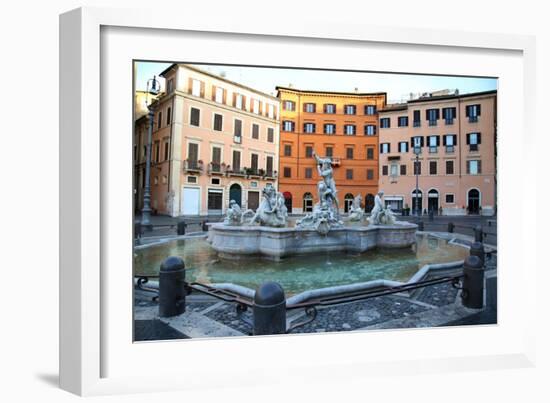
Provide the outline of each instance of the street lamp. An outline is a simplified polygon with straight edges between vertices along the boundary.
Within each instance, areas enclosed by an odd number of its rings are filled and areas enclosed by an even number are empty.
[[[419,172],[420,168],[419,163],[419,155],[421,152],[421,148],[417,146],[415,146],[413,150],[415,155],[415,170],[414,168],[416,179],[416,186],[414,202],[415,210],[416,210],[417,220],[419,219],[420,213],[419,204],[418,202],[419,188],[418,184],[419,180]]]
[[[141,227],[150,231],[151,227],[150,216],[151,212],[150,201],[151,200],[150,183],[151,154],[153,125],[154,121],[153,100],[147,104],[148,110],[149,123],[146,150],[146,161],[145,180],[143,198],[143,203],[141,223]],[[155,75],[153,78],[148,80],[146,86],[147,94],[153,96],[153,97],[159,94],[160,84]]]

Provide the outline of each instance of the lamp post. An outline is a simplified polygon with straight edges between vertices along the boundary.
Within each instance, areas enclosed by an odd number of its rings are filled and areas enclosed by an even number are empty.
[[[151,212],[150,201],[151,200],[150,183],[151,155],[153,125],[154,121],[153,100],[147,105],[148,109],[148,115],[149,121],[148,134],[146,148],[146,159],[145,180],[143,198],[143,204],[141,222],[141,227],[150,231],[151,227],[150,216]],[[153,96],[158,95],[160,85],[155,76],[147,81],[147,93]]]
[[[417,217],[417,221],[419,220],[420,214],[418,203],[418,198],[419,188],[418,184],[419,180],[419,155],[421,151],[421,148],[417,146],[414,147],[415,161],[415,166],[416,186],[414,204],[416,212]]]

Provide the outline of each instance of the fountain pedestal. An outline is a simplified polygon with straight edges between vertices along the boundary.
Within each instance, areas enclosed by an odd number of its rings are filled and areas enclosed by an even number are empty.
[[[333,228],[325,235],[315,230],[295,227],[276,228],[261,226],[229,226],[221,224],[214,224],[209,227],[208,241],[217,252],[220,257],[230,259],[241,259],[261,257],[276,260],[293,255],[326,252],[346,252],[361,253],[377,247],[384,248],[406,248],[416,243],[416,237],[417,225],[406,222],[399,222],[393,225],[379,225]]]

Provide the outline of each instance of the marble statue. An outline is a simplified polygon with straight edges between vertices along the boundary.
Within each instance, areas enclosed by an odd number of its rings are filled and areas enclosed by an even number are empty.
[[[384,193],[381,189],[375,197],[374,204],[371,214],[368,220],[370,225],[392,225],[396,223],[396,220],[394,215],[390,208],[384,208],[384,205],[382,199]]]
[[[226,216],[223,222],[225,226],[226,225],[233,225],[233,226],[242,224],[246,218],[253,214],[252,210],[247,210],[243,212],[239,205],[234,201],[236,200],[231,200],[229,204],[229,208],[227,210]]]
[[[318,164],[319,175],[324,179],[317,184],[319,202],[314,205],[313,212],[296,221],[297,228],[315,229],[322,234],[327,234],[331,228],[343,227],[343,223],[339,218],[339,212],[336,186],[333,176],[333,171],[330,158],[320,158],[314,152],[313,154]]]
[[[283,194],[279,192],[277,192],[273,186],[266,186],[262,192],[262,201],[249,223],[250,224],[258,223],[263,226],[274,227],[282,227],[286,226],[288,214]]]
[[[361,208],[362,197],[359,193],[354,199],[351,207],[349,213],[349,220],[352,221],[361,221],[364,215],[364,211],[362,207]]]

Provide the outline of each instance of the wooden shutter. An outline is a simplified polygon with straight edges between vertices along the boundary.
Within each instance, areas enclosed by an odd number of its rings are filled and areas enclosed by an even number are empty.
[[[272,173],[273,167],[273,157],[271,156],[267,156],[266,161],[266,170],[268,173]]]
[[[438,134],[436,137],[436,146],[440,146],[440,137]]]
[[[477,144],[479,144],[477,145],[481,144],[481,133],[476,133]]]
[[[193,80],[190,76],[188,79],[188,94],[192,94],[193,84]]]
[[[193,143],[189,143],[188,146],[188,159],[191,161],[197,161],[198,159],[198,144]]]
[[[467,170],[467,174],[470,174],[470,161],[467,161],[466,166]]]
[[[240,152],[234,150],[233,153],[233,163],[232,161],[233,166],[232,167],[233,171],[236,171],[240,169]]]
[[[453,146],[456,146],[457,144],[457,135],[452,135],[453,137]]]
[[[211,90],[212,92],[211,97],[212,101],[216,101],[216,89],[217,87],[213,85],[212,84]]]
[[[481,167],[482,161],[480,160],[478,160],[478,174],[481,174],[482,173],[482,169]]]
[[[205,95],[205,83],[201,81],[200,84],[200,95],[203,99]]]
[[[379,146],[379,153],[382,154],[383,152],[383,144],[382,142]]]
[[[477,111],[479,117],[481,114],[481,104],[477,104],[476,107],[477,105]]]
[[[466,105],[465,108],[465,113],[466,117],[470,117],[470,110],[469,105]]]
[[[470,133],[467,133],[466,136],[466,141],[467,145],[470,145]]]

